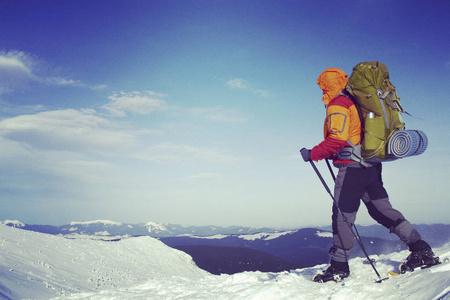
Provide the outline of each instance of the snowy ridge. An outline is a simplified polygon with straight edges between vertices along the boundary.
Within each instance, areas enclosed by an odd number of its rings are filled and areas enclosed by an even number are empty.
[[[163,231],[167,231],[168,230],[166,226],[166,225],[158,223],[153,222],[149,222],[145,224],[145,225],[150,233],[153,232]]]
[[[110,239],[118,237],[141,236],[150,236],[156,238],[192,236],[193,237],[212,237],[211,239],[219,240],[226,236],[247,236],[248,240],[264,238],[266,240],[269,238],[276,239],[278,233],[281,238],[287,237],[289,233],[307,228],[282,229],[270,228],[256,228],[236,226],[223,227],[217,226],[187,226],[174,224],[150,222],[137,224],[130,224],[111,221],[97,220],[98,221],[76,222],[59,226],[49,225],[25,224],[18,221],[4,221],[3,224],[10,226],[32,231],[66,236],[73,235],[80,235],[95,236],[101,233],[104,238]],[[450,224],[431,224],[429,225],[415,225],[417,230],[425,237],[427,241],[434,246],[441,246],[450,240]],[[390,234],[382,225],[360,226],[358,231],[362,236],[379,238],[392,241],[398,241],[397,236]],[[331,228],[326,227],[320,228],[312,228],[320,233],[315,237],[332,237],[321,231],[331,231]],[[294,232],[291,236],[295,236]],[[105,235],[107,232],[109,236]]]
[[[231,236],[246,240],[254,241],[255,240],[270,240],[278,238],[278,237],[294,233],[296,231],[284,231],[286,232],[281,232],[271,233],[263,232],[251,234],[228,235],[220,234],[219,234],[208,236],[199,236],[191,234],[187,234],[181,235],[179,236],[184,236],[192,238],[203,239],[223,239]]]
[[[109,242],[89,240],[72,240],[57,236],[32,232],[0,225],[0,298],[13,299],[174,299],[263,299],[271,300],[310,299],[417,299],[450,299],[450,263],[445,263],[431,268],[393,277],[382,283],[374,283],[377,278],[370,266],[363,263],[363,257],[350,260],[351,276],[342,283],[334,283],[318,284],[311,281],[311,277],[327,265],[278,273],[246,272],[231,275],[214,276],[197,268],[186,254],[168,247],[157,240],[149,237],[130,238],[116,242]],[[388,271],[393,271],[407,255],[407,250],[387,255],[372,256],[376,261],[376,267],[382,276],[386,276]],[[450,258],[450,242],[434,251],[444,260]]]
[[[178,236],[189,234],[197,236],[209,236],[219,234],[224,234],[228,235],[237,234],[252,234],[258,232],[275,232],[276,230],[268,228],[255,228],[235,226],[227,227],[205,226],[187,226],[175,224],[161,223],[151,222],[135,224],[130,224],[105,220],[94,220],[96,221],[73,222],[58,226],[50,225],[24,224],[18,221],[5,221],[1,223],[13,227],[19,227],[28,230],[45,233],[68,235],[76,234],[85,235],[94,235],[98,232],[106,232],[112,236],[140,236],[144,235],[159,238],[159,237]]]
[[[98,224],[116,226],[122,226],[123,224],[119,222],[116,222],[108,220],[97,220],[93,221],[75,222],[70,222],[71,227],[72,226],[79,225],[87,225]]]
[[[188,237],[196,239],[223,239],[229,237],[229,235],[226,235],[220,234],[208,236],[199,236],[191,234],[184,234],[179,236],[184,237]]]
[[[316,233],[317,236],[322,237],[331,237],[332,239],[333,235],[331,232],[321,231],[318,230]]]
[[[13,227],[20,228],[25,227],[25,224],[19,221],[15,220],[4,220],[6,221],[1,221],[0,224],[1,224]]]
[[[113,242],[108,242],[82,239],[76,240],[22,230],[0,225],[0,298],[5,297],[13,299],[46,299],[60,295],[66,295],[79,292],[97,292],[112,289],[130,287],[147,281],[156,279],[160,280],[178,276],[198,279],[204,276],[206,272],[196,267],[191,258],[184,253],[166,246],[161,242],[151,237],[140,237]]]
[[[268,233],[264,232],[252,234],[242,235],[238,235],[238,237],[247,240],[258,240],[256,239],[265,240],[269,240],[278,238],[278,237],[294,233],[296,231],[286,231],[282,232]]]

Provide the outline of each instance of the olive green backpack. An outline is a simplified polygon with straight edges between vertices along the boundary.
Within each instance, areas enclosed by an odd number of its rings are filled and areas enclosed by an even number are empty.
[[[361,147],[361,154],[363,159],[367,161],[374,160],[388,160],[391,158],[395,159],[394,155],[388,153],[387,144],[393,133],[404,128],[405,124],[401,115],[403,111],[398,97],[396,91],[389,78],[389,73],[387,67],[383,64],[379,62],[363,62],[358,64],[354,67],[346,87],[347,92],[356,100],[362,123],[363,137]]]

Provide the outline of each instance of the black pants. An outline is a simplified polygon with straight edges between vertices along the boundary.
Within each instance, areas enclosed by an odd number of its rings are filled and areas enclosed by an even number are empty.
[[[348,261],[349,251],[354,245],[354,237],[348,224],[353,225],[362,199],[368,210],[370,216],[380,224],[399,236],[402,241],[407,244],[414,242],[420,239],[420,235],[398,210],[394,209],[391,204],[387,193],[383,185],[381,173],[382,169],[381,163],[368,167],[363,167],[356,163],[353,163],[346,166],[341,166],[336,179],[334,195],[336,200],[347,220],[346,224],[344,218],[334,204],[333,207],[332,223],[333,233],[334,250],[332,259],[339,261]]]

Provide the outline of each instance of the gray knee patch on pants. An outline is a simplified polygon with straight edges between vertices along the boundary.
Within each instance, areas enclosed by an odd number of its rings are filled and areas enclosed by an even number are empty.
[[[406,220],[405,220],[395,227],[395,228],[391,229],[391,233],[392,232],[399,236],[400,239],[403,243],[408,244],[413,243],[421,239],[421,237],[417,230]]]

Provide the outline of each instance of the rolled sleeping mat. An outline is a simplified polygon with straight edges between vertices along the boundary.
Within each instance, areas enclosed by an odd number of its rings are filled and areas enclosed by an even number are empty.
[[[390,138],[388,144],[388,153],[393,155],[397,158],[401,158],[419,155],[423,153],[426,149],[428,145],[428,139],[424,132],[417,130],[397,130]]]

